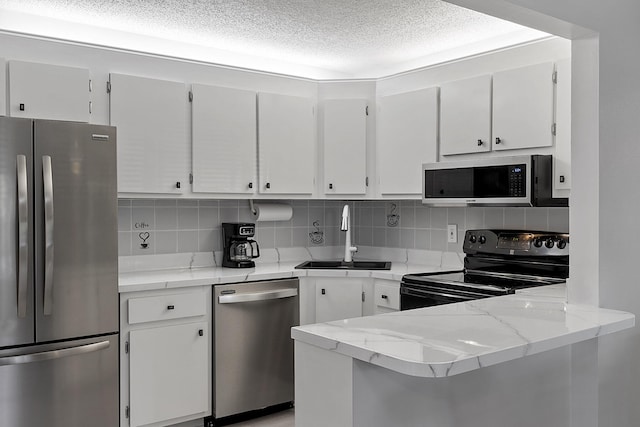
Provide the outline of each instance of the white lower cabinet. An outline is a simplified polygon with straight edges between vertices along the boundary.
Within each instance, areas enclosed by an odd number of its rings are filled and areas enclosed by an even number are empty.
[[[391,280],[363,278],[327,277],[302,277],[300,281],[300,325],[311,324],[386,313],[400,310],[400,282]]]
[[[164,290],[121,294],[121,426],[165,426],[201,418],[211,414],[211,301],[211,288],[207,286],[168,291]]]
[[[364,290],[371,279],[350,278],[342,277],[301,277],[299,290],[300,312],[300,324],[303,325],[357,317],[368,314],[367,310],[363,310],[365,305],[363,302]]]
[[[400,283],[396,281],[374,279],[374,293],[373,298],[374,314],[380,314],[398,311],[400,310]]]
[[[359,317],[362,317],[362,304],[363,300],[362,281],[359,279],[332,279],[316,279],[315,289],[316,293],[315,307],[316,309],[316,323]]]
[[[148,425],[195,414],[204,416],[209,405],[208,398],[208,378],[202,374],[207,371],[208,344],[205,336],[209,335],[208,322],[198,322],[186,324],[131,331],[130,336],[130,418],[132,426]]]

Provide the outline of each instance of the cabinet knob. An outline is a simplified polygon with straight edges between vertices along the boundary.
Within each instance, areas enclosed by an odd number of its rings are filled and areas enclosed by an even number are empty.
[[[265,187],[268,189],[270,189],[270,183],[267,182]]]
[[[333,185],[331,182],[329,185],[329,189],[333,189]]]
[[[386,300],[387,298],[388,300],[388,296],[386,295],[381,295],[381,298]]]
[[[497,137],[495,138],[495,142],[496,144],[500,144],[502,143],[501,138]]]
[[[254,188],[253,187],[253,183],[251,182],[249,182],[248,187],[250,189]]]
[[[175,308],[175,306],[173,305],[168,305],[167,308],[167,310],[174,310]]]
[[[203,329],[199,329],[198,331],[198,335],[201,337],[204,336],[204,332]]]
[[[323,287],[321,290],[321,294],[324,295],[326,294],[326,291]]]
[[[179,189],[181,188],[181,184],[180,182],[176,182],[176,188]]]
[[[482,140],[480,139],[477,140],[477,145],[480,146],[482,146],[484,144]]]

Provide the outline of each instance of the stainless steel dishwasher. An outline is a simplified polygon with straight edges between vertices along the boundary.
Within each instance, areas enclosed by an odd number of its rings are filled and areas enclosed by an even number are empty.
[[[241,283],[214,287],[213,298],[214,325],[213,372],[213,426],[216,419],[292,402],[294,398],[294,370],[293,359],[294,351],[290,328],[299,325],[299,303],[298,292],[299,282],[297,278],[280,280]]]

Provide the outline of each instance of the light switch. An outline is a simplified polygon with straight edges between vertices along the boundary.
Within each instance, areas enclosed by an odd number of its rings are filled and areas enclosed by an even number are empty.
[[[448,224],[447,229],[448,243],[456,243],[458,242],[457,233],[457,225],[455,224]]]

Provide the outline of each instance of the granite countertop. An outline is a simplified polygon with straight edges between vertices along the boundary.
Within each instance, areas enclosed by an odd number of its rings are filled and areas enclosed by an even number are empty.
[[[368,253],[370,259],[379,258],[392,261],[391,270],[341,270],[319,269],[294,269],[297,264],[312,259],[332,259],[333,252],[314,253],[302,248],[288,248],[276,250],[263,250],[260,260],[254,268],[243,268],[239,269],[219,267],[215,265],[215,257],[208,253],[178,254],[163,256],[120,257],[119,293],[208,285],[213,285],[294,277],[332,277],[373,278],[398,281],[407,273],[449,271],[462,269],[462,259],[459,254],[421,251],[392,250],[381,254]]]
[[[450,268],[412,264],[392,263],[391,270],[358,270],[294,269],[301,262],[272,263],[257,264],[255,268],[238,269],[218,267],[185,268],[154,270],[120,273],[119,278],[119,293],[128,292],[207,285],[213,285],[294,277],[326,277],[373,278],[400,281],[403,275],[412,272],[448,271]]]
[[[420,377],[447,377],[568,345],[625,329],[634,326],[635,316],[629,313],[566,303],[566,285],[555,285],[529,289],[517,294],[393,313],[296,327],[291,330],[293,339],[408,375]]]

